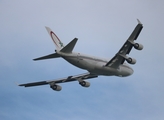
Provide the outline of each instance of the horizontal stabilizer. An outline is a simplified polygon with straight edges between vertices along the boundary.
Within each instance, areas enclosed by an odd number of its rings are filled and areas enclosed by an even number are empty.
[[[63,48],[59,51],[62,51],[60,52],[71,53],[78,39],[76,38],[75,38]]]
[[[33,59],[33,60],[37,61],[35,60],[42,60],[47,59],[56,58],[60,57],[60,55],[56,53],[55,53],[41,57]]]

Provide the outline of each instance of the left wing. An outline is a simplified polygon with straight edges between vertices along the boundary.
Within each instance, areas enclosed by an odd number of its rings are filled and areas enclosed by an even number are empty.
[[[88,72],[86,73],[73,76],[69,76],[64,78],[53,80],[43,81],[39,82],[35,82],[23,84],[19,84],[19,86],[29,87],[36,86],[44,85],[49,84],[51,88],[58,91],[57,86],[59,86],[55,84],[69,82],[75,81],[79,81],[79,85],[80,84],[85,87],[90,87],[86,85],[88,82],[82,80],[84,80],[99,77],[96,75],[92,74]],[[56,89],[54,88],[55,86],[56,88]]]
[[[129,63],[131,64],[135,64],[136,62],[136,60],[126,56],[128,54],[129,54],[133,46],[136,49],[141,50],[143,49],[143,45],[142,45],[138,43],[134,43],[134,40],[136,40],[140,33],[143,27],[142,23],[137,19],[138,23],[138,25],[137,25],[132,33],[124,44],[118,52],[105,66],[109,66],[114,68],[118,68],[120,64],[123,64],[125,60]]]

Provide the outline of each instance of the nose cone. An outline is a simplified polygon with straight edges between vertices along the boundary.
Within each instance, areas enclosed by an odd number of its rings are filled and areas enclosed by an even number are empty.
[[[134,72],[132,68],[128,66],[125,67],[125,65],[121,72],[122,73],[122,77],[124,77],[132,75]]]
[[[126,65],[126,69],[125,70],[127,74],[127,76],[129,76],[133,74],[134,72],[132,68],[130,66]]]
[[[129,75],[131,75],[135,72],[134,71],[131,67],[129,70]]]

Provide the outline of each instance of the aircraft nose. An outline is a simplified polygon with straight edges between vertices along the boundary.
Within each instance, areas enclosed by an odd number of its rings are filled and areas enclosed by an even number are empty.
[[[132,75],[134,72],[135,71],[131,68],[129,71],[129,75]]]
[[[126,69],[126,72],[124,74],[125,77],[128,76],[132,75],[134,73],[133,69],[129,67],[130,68]]]

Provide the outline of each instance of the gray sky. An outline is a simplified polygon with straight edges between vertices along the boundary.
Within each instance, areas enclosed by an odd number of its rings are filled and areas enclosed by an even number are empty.
[[[146,120],[163,120],[164,116],[164,78],[163,71],[164,62],[163,46],[164,42],[163,37],[164,33],[163,0],[158,0],[154,1],[128,0],[121,1],[117,0],[113,1],[109,0],[85,0],[81,1],[73,0],[37,0],[33,1],[17,0],[12,1],[6,0],[0,0],[0,51],[0,111],[0,119],[7,120],[15,119],[20,120],[36,120],[55,119],[62,120],[66,119],[77,120],[88,120],[92,119],[97,120],[104,119],[121,120],[137,120],[141,119]],[[60,78],[70,75],[74,75],[86,72],[69,64],[62,59],[55,59],[35,62],[31,59],[49,54],[54,52],[55,47],[52,41],[46,31],[45,26],[49,26],[66,45],[69,42],[75,37],[79,38],[78,42],[74,50],[84,53],[102,57],[112,58],[129,36],[134,28],[137,24],[137,17],[143,23],[144,27],[136,42],[144,44],[144,49],[140,51],[133,49],[129,56],[137,59],[137,64],[132,66],[135,72],[132,76],[124,78],[114,77],[100,77],[95,79],[89,80],[91,84],[91,88],[84,88],[79,86],[78,82],[74,82],[60,85],[64,88],[61,92],[55,92],[47,86],[29,88],[17,87],[14,82],[22,83]]]

